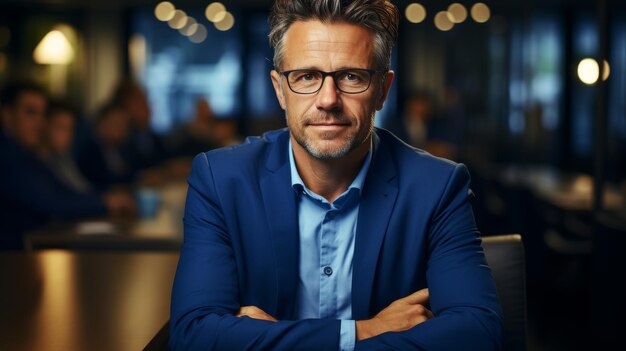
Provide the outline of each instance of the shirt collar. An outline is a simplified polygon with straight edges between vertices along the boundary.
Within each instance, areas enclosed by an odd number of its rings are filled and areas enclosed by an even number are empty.
[[[359,172],[349,187],[346,192],[352,189],[357,189],[361,193],[369,167],[371,163],[372,155],[372,141],[370,140],[369,150],[367,154]],[[303,189],[309,193],[313,193],[306,186],[303,182],[300,176],[296,167],[291,140],[290,138],[289,143],[289,149],[288,147],[291,176],[292,187],[298,191],[298,188]]]

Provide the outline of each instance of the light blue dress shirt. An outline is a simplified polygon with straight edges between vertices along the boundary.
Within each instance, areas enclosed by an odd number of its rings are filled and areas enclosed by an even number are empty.
[[[313,318],[332,318],[341,320],[340,351],[353,351],[356,340],[355,322],[352,318],[352,306],[351,302],[353,258],[360,196],[372,158],[371,147],[359,172],[349,188],[331,203],[306,187],[298,173],[293,156],[292,146],[290,141],[289,151],[292,185],[298,196],[299,247],[300,251],[299,266],[299,275],[296,305],[296,317],[300,319]]]

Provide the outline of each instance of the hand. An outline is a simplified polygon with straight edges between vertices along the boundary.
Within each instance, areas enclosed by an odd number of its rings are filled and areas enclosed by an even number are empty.
[[[429,300],[429,290],[425,288],[405,297],[395,301],[372,318],[368,320],[356,321],[356,336],[358,341],[374,337],[386,332],[397,332],[407,330],[433,317],[433,313],[424,306]]]
[[[136,203],[132,196],[126,193],[113,191],[113,192],[106,193],[103,197],[103,200],[108,212],[111,216],[118,216],[136,213],[137,209]]]
[[[151,168],[142,170],[139,174],[137,178],[138,178],[137,185],[140,186],[155,187],[159,187],[167,183],[168,177],[164,169],[160,166],[156,166]]]
[[[256,319],[269,321],[273,322],[277,322],[278,320],[273,317],[265,312],[261,309],[255,306],[242,306],[236,316],[239,317],[245,316]]]

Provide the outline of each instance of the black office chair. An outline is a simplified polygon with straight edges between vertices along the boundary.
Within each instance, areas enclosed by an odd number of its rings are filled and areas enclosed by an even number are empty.
[[[498,292],[503,311],[504,323],[504,351],[527,350],[527,325],[526,296],[526,279],[524,246],[520,234],[504,235],[483,236],[482,244],[487,262],[491,268]]]
[[[502,306],[504,318],[504,351],[516,351],[521,350],[526,351],[527,347],[526,336],[526,281],[524,249],[520,234],[504,235],[484,236],[481,241],[487,261],[492,271]],[[169,337],[169,321],[161,329],[144,349],[144,351],[163,351],[168,350],[167,344]]]

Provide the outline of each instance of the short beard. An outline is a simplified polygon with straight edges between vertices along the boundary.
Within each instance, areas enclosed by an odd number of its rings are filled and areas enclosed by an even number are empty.
[[[308,138],[304,138],[304,140],[298,136],[294,135],[296,142],[306,150],[309,154],[318,159],[323,160],[332,160],[339,159],[347,155],[347,154],[358,146],[355,142],[355,136],[352,136],[346,140],[344,144],[340,149],[323,152],[320,150],[316,150]]]
[[[344,142],[341,147],[335,150],[322,151],[315,147],[314,143],[308,138],[306,136],[301,128],[302,136],[292,132],[293,137],[299,145],[303,148],[312,156],[321,160],[334,160],[342,158],[362,144],[373,131],[373,120],[368,130],[360,141],[361,134],[350,135]],[[350,119],[346,116],[338,113],[330,113],[317,117],[306,117],[303,124],[309,123],[313,120],[318,120],[331,119],[337,121],[344,121]],[[289,128],[289,119],[286,114],[287,124]]]

